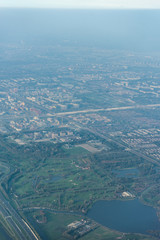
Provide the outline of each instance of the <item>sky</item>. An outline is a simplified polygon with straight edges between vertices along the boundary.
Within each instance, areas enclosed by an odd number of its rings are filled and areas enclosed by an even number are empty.
[[[113,8],[120,9],[160,9],[160,0],[0,0],[0,7],[13,7],[18,8],[16,7],[27,8],[67,8],[86,9],[115,9]]]

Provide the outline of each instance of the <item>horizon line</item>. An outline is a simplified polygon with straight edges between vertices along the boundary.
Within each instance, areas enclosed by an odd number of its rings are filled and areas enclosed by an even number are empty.
[[[1,7],[0,5],[0,9],[29,9],[50,10],[158,10],[156,11],[160,10],[160,8],[134,8],[124,7],[120,7],[114,8],[116,7],[110,8],[112,7],[108,8],[110,7],[98,8],[92,7],[88,8],[84,7],[79,8],[77,7],[62,7],[64,8],[60,7],[23,7],[19,6],[15,7]]]

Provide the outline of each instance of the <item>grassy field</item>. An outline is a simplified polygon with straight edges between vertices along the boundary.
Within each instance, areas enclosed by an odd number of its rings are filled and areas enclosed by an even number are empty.
[[[90,153],[84,149],[79,147],[74,147],[71,149],[63,149],[63,156],[51,157],[45,159],[45,161],[40,161],[36,168],[31,168],[31,166],[28,169],[28,160],[25,166],[26,161],[22,161],[21,170],[24,174],[20,175],[12,181],[13,190],[19,200],[20,207],[36,206],[53,207],[51,208],[70,210],[68,209],[77,210],[82,210],[82,208],[87,209],[91,201],[94,201],[99,198],[109,198],[113,196],[112,187],[109,192],[107,185],[110,180],[110,176],[104,175],[103,173],[103,169],[101,169],[97,166],[91,162]],[[31,165],[35,164],[31,162]],[[102,174],[99,174],[101,170]]]
[[[32,222],[36,230],[38,231],[42,238],[45,236],[45,238],[43,239],[49,240],[66,240],[66,239],[63,235],[63,234],[66,229],[67,225],[71,223],[76,220],[80,220],[82,218],[73,215],[57,214],[46,212],[45,211],[46,221],[45,223],[38,224],[36,221],[36,217],[41,213],[38,211],[32,211],[34,212],[26,213],[27,218]]]
[[[55,144],[45,145],[37,145],[32,149],[26,146],[23,151],[22,160],[17,160],[17,164],[19,169],[19,174],[15,175],[11,182],[12,190],[13,195],[21,208],[32,207],[44,207],[62,210],[69,210],[86,212],[95,201],[99,199],[117,199],[121,192],[129,190],[134,192],[134,194],[139,182],[136,183],[136,179],[123,177],[124,178],[116,178],[116,176],[112,169],[125,169],[129,167],[133,167],[138,164],[141,160],[133,155],[132,153],[112,147],[109,152],[102,152],[93,154],[80,147],[72,146],[72,148],[66,149],[59,146],[56,150]]]

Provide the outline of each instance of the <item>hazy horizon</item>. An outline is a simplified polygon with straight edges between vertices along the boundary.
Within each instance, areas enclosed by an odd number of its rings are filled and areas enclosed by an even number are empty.
[[[148,51],[160,51],[159,41],[160,43],[160,33],[156,30],[159,28],[160,14],[159,10],[76,10],[32,9],[4,9],[0,8],[0,30],[1,32],[0,43],[15,43],[19,44],[22,43],[34,45],[49,44],[60,44],[69,46],[76,46],[97,47],[110,49]]]

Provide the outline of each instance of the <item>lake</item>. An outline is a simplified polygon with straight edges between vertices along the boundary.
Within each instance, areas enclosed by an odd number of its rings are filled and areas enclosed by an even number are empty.
[[[144,234],[148,234],[150,230],[160,230],[160,223],[156,214],[156,210],[154,208],[147,206],[143,204],[137,199],[136,200],[122,201],[118,200],[108,201],[100,201],[96,202],[88,213],[87,215],[88,217],[109,228],[117,230],[121,232],[140,233]]]

